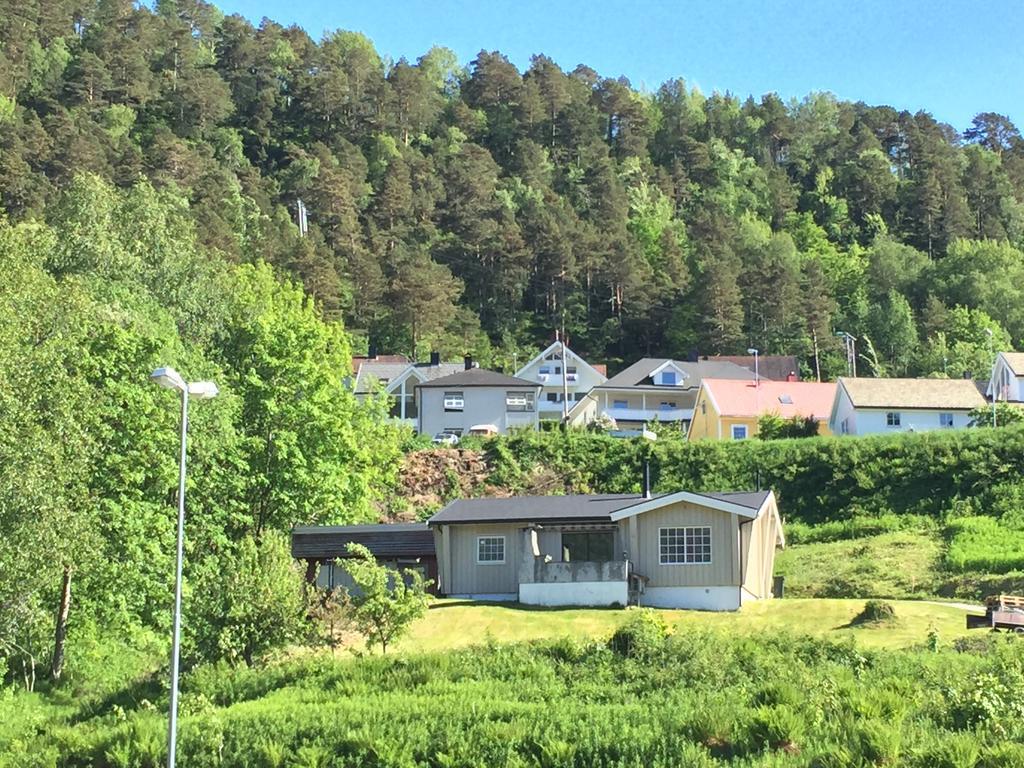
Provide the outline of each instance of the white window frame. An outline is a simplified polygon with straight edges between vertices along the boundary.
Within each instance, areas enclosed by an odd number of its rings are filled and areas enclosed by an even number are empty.
[[[886,412],[886,424],[887,428],[896,428],[901,427],[901,412]]]
[[[443,408],[445,412],[460,412],[464,410],[464,393],[461,391],[450,391],[444,392],[443,399]]]
[[[748,438],[749,434],[747,425],[743,424],[735,424],[731,425],[730,434],[732,440],[742,440]],[[737,437],[737,430],[743,431],[741,435]]]
[[[531,413],[536,410],[536,402],[535,393],[531,392],[506,391],[506,412]]]
[[[658,543],[659,565],[665,566],[688,565],[712,565],[713,548],[712,531],[711,526],[667,526],[658,528]],[[706,538],[707,559],[689,559],[691,554],[687,553],[687,546],[698,547],[697,543],[688,544],[689,537],[697,537]],[[673,544],[663,543],[665,535],[670,531],[676,532],[677,541]],[[666,551],[666,547],[682,547],[674,553]],[[682,560],[672,560],[666,558],[682,556]],[[701,548],[705,546],[702,541]]]
[[[952,428],[955,426],[954,415],[952,412],[939,412],[939,422],[941,428]],[[948,418],[948,423],[944,423],[944,419]]]
[[[502,565],[506,563],[506,536],[502,535],[482,535],[476,537],[476,563],[479,565]],[[496,560],[489,559],[481,560],[481,545],[485,540],[496,541],[501,541],[501,560]]]

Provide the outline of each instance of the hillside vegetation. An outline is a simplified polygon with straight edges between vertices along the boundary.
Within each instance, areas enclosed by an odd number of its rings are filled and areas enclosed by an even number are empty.
[[[258,670],[209,668],[193,673],[184,682],[179,760],[192,768],[262,768],[266,766],[377,766],[381,768],[500,766],[616,767],[639,766],[882,766],[1008,768],[1024,765],[1024,705],[1019,690],[1024,661],[1019,640],[989,637],[952,646],[934,635],[915,650],[877,652],[838,642],[767,632],[751,637],[681,625],[673,635],[659,615],[636,611],[613,635],[594,640],[568,638],[532,644],[491,644],[461,651],[340,660],[324,657],[296,660]],[[61,713],[47,698],[27,698],[17,710],[0,696],[0,766],[159,766],[164,754],[165,697],[144,682],[134,687],[68,701]]]
[[[201,243],[235,261],[264,260],[299,278],[324,311],[385,351],[458,355],[468,351],[500,367],[530,358],[556,327],[564,329],[575,348],[597,362],[632,361],[644,353],[737,352],[753,345],[765,353],[795,354],[830,376],[845,369],[834,329],[861,337],[862,371],[961,375],[988,369],[987,327],[999,348],[1024,342],[1024,141],[1006,116],[981,112],[969,126],[948,126],[924,112],[840,100],[825,92],[786,102],[775,94],[703,93],[679,77],[646,92],[624,78],[580,64],[569,71],[539,51],[523,72],[498,51],[483,51],[466,63],[442,46],[396,61],[358,32],[338,30],[314,40],[307,31],[265,19],[256,26],[200,0],[159,0],[153,7],[124,0],[2,0],[0,9],[0,204],[14,220],[45,217],[76,175],[88,171],[125,188],[145,177],[158,189],[176,188],[185,197]],[[308,234],[297,228],[299,200],[308,212]]]

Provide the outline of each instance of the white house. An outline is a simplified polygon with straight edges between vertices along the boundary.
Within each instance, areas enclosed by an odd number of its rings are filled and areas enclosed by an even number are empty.
[[[539,383],[542,387],[538,404],[539,418],[544,419],[561,419],[595,387],[608,380],[603,367],[590,364],[560,341],[556,341],[518,370],[515,375],[520,378]]]
[[[703,378],[754,380],[754,371],[731,362],[706,360],[695,362],[686,362],[660,358],[644,358],[594,388],[588,397],[593,404],[595,417],[604,414],[621,427],[639,427],[649,422],[659,421],[677,424],[685,432],[688,428],[693,416],[696,399]]]
[[[784,545],[781,521],[773,492],[699,493],[681,491],[664,495],[620,494],[469,499],[454,501],[427,521],[434,532],[440,594],[542,605],[640,605],[711,610],[735,610],[747,602],[772,597],[775,549]]]
[[[463,369],[464,362],[441,362],[439,353],[432,352],[429,362],[415,363],[393,359],[379,359],[369,358],[361,360],[355,373],[354,395],[361,400],[380,387],[392,398],[391,417],[415,427],[417,420],[417,415],[415,396],[415,385],[453,374]]]
[[[514,429],[538,429],[538,401],[541,384],[488,370],[472,367],[472,361],[467,357],[464,369],[452,374],[415,384],[418,433],[433,435],[444,432],[462,436],[475,426],[490,425],[502,435]]]
[[[829,422],[830,431],[836,435],[859,435],[908,431],[926,431],[945,428],[957,428],[970,426],[970,410],[987,405],[977,383],[969,379],[884,379],[843,377],[838,380]]]
[[[999,352],[996,358],[986,392],[987,397],[991,399],[994,393],[996,401],[1009,402],[1024,402],[1024,353],[1010,352]]]

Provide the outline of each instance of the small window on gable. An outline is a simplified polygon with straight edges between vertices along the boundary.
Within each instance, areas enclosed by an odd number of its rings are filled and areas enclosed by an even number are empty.
[[[677,377],[675,371],[663,371],[661,375],[661,383],[664,385],[674,386],[677,382]]]
[[[940,413],[939,416],[940,423],[940,427],[947,428],[952,428],[954,425],[953,413]]]
[[[901,426],[901,414],[898,412],[887,412],[886,417],[886,423],[888,427],[897,427]]]
[[[464,401],[463,392],[444,392],[444,408],[445,412],[460,411],[464,410]]]

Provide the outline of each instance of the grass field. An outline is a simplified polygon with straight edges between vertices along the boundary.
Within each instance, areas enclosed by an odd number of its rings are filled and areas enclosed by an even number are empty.
[[[737,612],[662,611],[668,621],[680,633],[691,627],[721,628],[737,633],[786,632],[835,638],[852,637],[862,646],[877,648],[904,648],[923,643],[932,627],[944,642],[966,634],[963,609],[915,601],[893,601],[898,620],[892,627],[850,627],[850,622],[863,608],[864,600],[800,599],[781,599],[750,604]],[[463,647],[488,641],[508,642],[566,637],[607,637],[625,620],[630,611],[618,609],[552,609],[525,607],[514,604],[475,603],[456,600],[439,600],[396,647],[399,652],[429,652]]]

